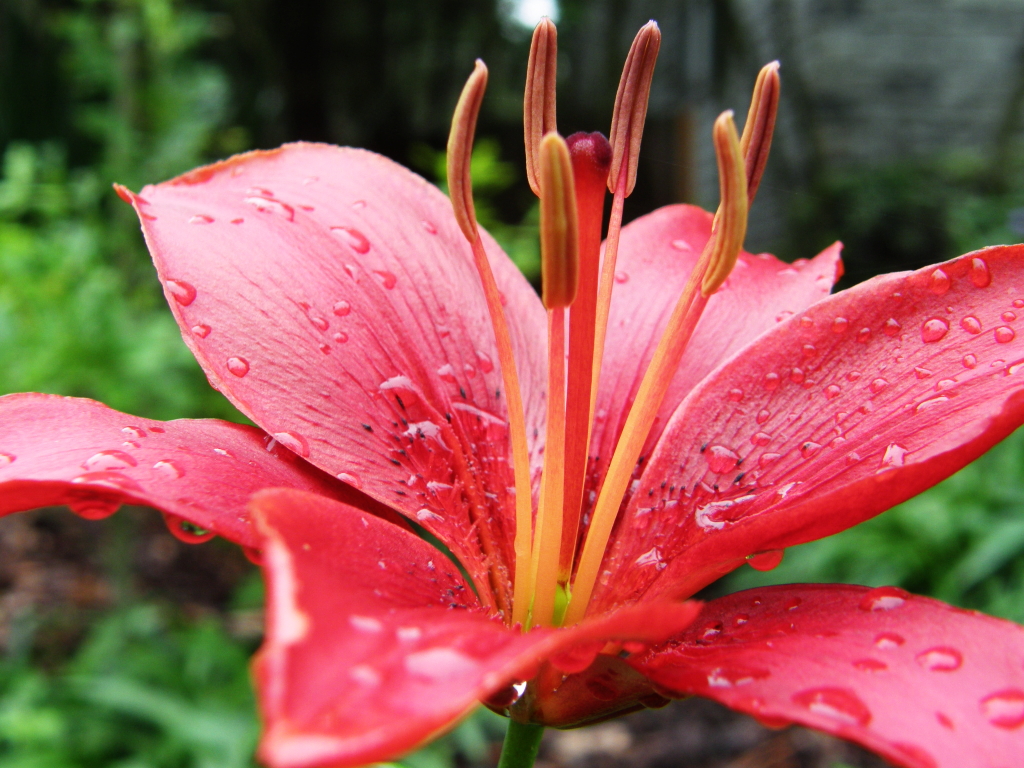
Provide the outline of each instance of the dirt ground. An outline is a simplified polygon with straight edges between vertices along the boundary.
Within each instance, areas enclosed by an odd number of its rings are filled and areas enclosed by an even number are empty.
[[[0,655],[20,643],[30,622],[33,658],[43,667],[58,665],[80,641],[91,615],[124,599],[141,598],[173,602],[191,616],[220,615],[232,633],[250,640],[259,630],[259,614],[226,610],[232,593],[253,569],[236,548],[220,540],[197,546],[185,545],[170,535],[157,514],[142,509],[125,509],[104,522],[87,522],[63,510],[45,510],[0,518]],[[846,742],[801,728],[774,731],[705,699],[690,699],[578,731],[547,732],[537,768],[880,768],[888,764]]]

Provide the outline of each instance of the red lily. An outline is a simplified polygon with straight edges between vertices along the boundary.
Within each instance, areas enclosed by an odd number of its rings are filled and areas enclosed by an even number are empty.
[[[57,502],[97,517],[125,502],[155,505],[200,538],[216,533],[262,552],[269,584],[267,639],[255,666],[265,724],[261,755],[272,766],[356,765],[393,756],[420,744],[483,700],[521,722],[570,727],[689,693],[703,695],[777,725],[796,721],[855,740],[903,766],[1011,766],[1024,750],[1024,629],[889,588],[818,585],[753,590],[700,605],[682,600],[748,560],[757,568],[777,565],[783,548],[841,531],[915,495],[970,462],[1024,421],[1024,344],[1013,328],[1024,307],[1024,246],[985,249],[918,272],[884,276],[828,297],[840,269],[837,246],[796,265],[739,251],[746,209],[762,170],[778,95],[774,68],[761,78],[742,143],[725,117],[715,126],[724,190],[719,219],[691,206],[667,207],[618,230],[623,198],[630,192],[658,36],[645,26],[627,64],[610,148],[595,134],[563,142],[553,132],[553,28],[541,26],[531,58],[527,139],[532,183],[542,197],[546,285],[543,305],[495,243],[475,226],[465,166],[486,72],[478,67],[459,105],[449,154],[452,202],[416,175],[370,152],[302,143],[236,157],[125,197],[134,205],[182,335],[213,383],[264,431],[211,421],[150,422],[90,402],[30,394],[0,398],[0,514]],[[602,279],[596,272],[605,179],[615,195]],[[393,509],[443,542],[469,575],[394,519]]]

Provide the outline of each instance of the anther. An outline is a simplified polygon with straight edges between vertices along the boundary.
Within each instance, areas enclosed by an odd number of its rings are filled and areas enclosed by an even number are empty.
[[[749,205],[746,170],[731,110],[721,113],[714,125],[713,140],[718,165],[720,188],[720,203],[710,244],[712,249],[701,287],[701,294],[706,297],[717,291],[732,270],[743,244],[746,232]]]
[[[474,204],[472,198],[472,186],[470,173],[473,142],[477,120],[487,83],[488,69],[482,60],[477,58],[474,69],[463,89],[454,113],[447,148],[447,175],[450,195],[456,219],[466,238],[472,242],[478,238]]]
[[[527,177],[532,190],[539,197],[541,193],[538,153],[542,138],[548,133],[556,130],[556,91],[557,35],[555,24],[546,17],[541,19],[534,31],[530,50],[524,98],[524,131]]]
[[[779,62],[775,61],[766,65],[760,70],[755,85],[747,118],[740,141],[740,148],[744,158],[749,202],[753,202],[766,165],[772,141],[778,108],[780,93]]]
[[[542,263],[542,302],[547,309],[563,308],[571,305],[577,293],[579,264],[577,207],[573,171],[568,147],[562,137],[553,132],[544,136],[539,145],[540,217],[540,232]]]
[[[661,32],[656,22],[652,20],[639,30],[631,46],[621,77],[617,91],[609,140],[612,147],[612,160],[608,180],[609,191],[615,193],[625,163],[626,178],[624,195],[628,196],[634,189],[639,152],[647,110],[652,78],[661,42]]]

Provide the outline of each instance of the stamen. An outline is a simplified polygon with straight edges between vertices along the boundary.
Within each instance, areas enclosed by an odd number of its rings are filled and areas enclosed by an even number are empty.
[[[780,93],[779,62],[775,61],[766,65],[760,70],[755,85],[747,118],[740,141],[740,146],[745,162],[749,203],[753,203],[764,171],[772,141],[778,108]]]
[[[514,542],[515,560],[511,617],[506,613],[506,622],[525,625],[529,609],[531,570],[529,566],[532,542],[532,492],[523,403],[508,325],[501,302],[501,297],[479,234],[472,198],[470,163],[475,128],[487,80],[487,67],[478,59],[476,65],[463,90],[454,114],[448,145],[448,183],[455,216],[472,249],[475,265],[480,276],[494,333],[503,380],[508,417],[516,496],[516,530]]]
[[[524,98],[524,131],[527,177],[532,190],[539,197],[541,193],[539,178],[538,157],[540,142],[545,135],[556,130],[556,80],[557,58],[557,32],[554,23],[544,16],[535,28],[531,42]]]
[[[706,297],[717,291],[733,269],[745,238],[749,205],[746,170],[731,111],[727,111],[717,119],[712,133],[718,163],[720,187],[720,206],[715,219],[716,232],[710,241],[713,245],[701,288],[702,295]]]
[[[581,513],[591,428],[590,404],[593,375],[596,310],[603,210],[611,151],[609,143],[601,133],[575,133],[567,139],[573,166],[579,227],[579,286],[576,299],[570,310],[566,410],[565,489],[562,541],[558,579],[560,584],[566,584],[571,575]]]
[[[738,150],[739,145],[730,110],[716,120],[714,134],[723,198],[712,234],[687,282],[647,369],[618,441],[596,503],[573,584],[572,595],[565,617],[565,624],[575,624],[584,617],[615,520],[643,447],[665,395],[710,294],[700,289],[710,266],[733,265],[737,257],[746,223],[738,219],[741,212],[745,218],[747,202],[746,177]],[[729,252],[718,244],[722,241],[728,241]]]
[[[533,554],[535,576],[532,618],[534,625],[551,626],[554,620],[562,526],[564,491],[565,423],[565,309],[575,298],[578,268],[577,208],[570,155],[565,141],[556,133],[549,133],[541,141],[539,155],[541,198],[541,239],[544,305],[549,309],[549,359],[547,425],[542,487]]]
[[[653,74],[661,42],[661,34],[658,25],[652,20],[639,30],[633,42],[622,72],[616,98],[609,141],[613,150],[607,183],[614,196],[612,206],[601,274],[595,325],[596,329],[590,411],[592,420],[596,402],[597,382],[601,369],[616,263],[624,200],[633,190]]]

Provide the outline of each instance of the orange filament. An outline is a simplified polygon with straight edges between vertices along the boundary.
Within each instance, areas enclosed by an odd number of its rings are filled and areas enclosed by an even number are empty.
[[[472,199],[470,164],[475,127],[487,80],[487,68],[479,59],[464,88],[454,114],[448,145],[448,183],[455,216],[472,248],[475,265],[480,276],[495,337],[507,405],[516,497],[516,527],[514,543],[516,566],[514,570],[512,612],[509,622],[525,624],[529,606],[531,571],[525,565],[530,562],[532,543],[532,495],[524,410],[510,333],[495,280],[479,234]]]
[[[569,580],[576,548],[587,464],[591,427],[591,397],[592,393],[598,281],[603,210],[611,151],[608,141],[599,133],[577,133],[567,139],[573,166],[579,226],[579,285],[576,299],[570,310],[566,411],[565,486],[563,525],[558,581],[565,585]]]
[[[524,132],[527,176],[531,189],[539,197],[541,193],[539,178],[538,156],[541,139],[548,133],[556,130],[556,99],[557,33],[554,23],[546,17],[539,22],[534,31],[530,49],[524,98]]]
[[[714,230],[685,286],[642,381],[617,444],[597,500],[573,585],[573,594],[565,615],[565,624],[577,623],[585,616],[615,519],[643,447],[671,381],[711,292],[702,290],[706,272],[735,263],[746,227],[747,200],[746,177],[731,112],[725,112],[715,122],[714,133],[716,154],[718,158],[722,199],[718,219],[719,227]],[[735,253],[727,252],[721,243],[735,249]]]

